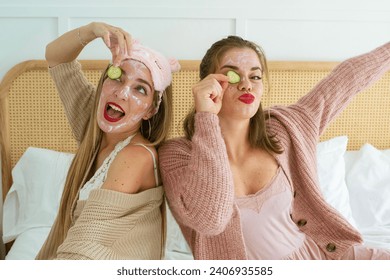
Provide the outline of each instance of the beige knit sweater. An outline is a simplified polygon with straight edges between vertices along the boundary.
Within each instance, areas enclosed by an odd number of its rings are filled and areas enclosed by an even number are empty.
[[[283,153],[275,157],[285,171],[296,194],[293,201],[292,218],[304,233],[310,236],[326,254],[329,259],[340,259],[349,247],[362,242],[361,235],[335,210],[326,203],[319,189],[316,165],[316,147],[320,136],[328,125],[347,105],[354,96],[378,79],[390,68],[390,42],[367,54],[350,59],[339,65],[323,80],[295,104],[287,107],[278,106],[270,109],[271,118],[266,123],[271,134],[276,134],[284,149]],[[235,202],[233,178],[224,141],[219,124],[218,116],[210,113],[197,113],[195,117],[195,133],[191,141],[181,138],[169,141],[159,149],[160,168],[167,198],[170,208],[193,252],[195,259],[247,259],[241,227],[239,210]]]
[[[86,201],[74,201],[75,208],[72,214],[73,225],[68,232],[67,236],[62,245],[60,245],[56,253],[52,252],[52,233],[50,233],[39,255],[58,259],[162,259],[162,220],[160,207],[163,201],[163,187],[159,186],[136,194],[129,194],[103,189],[92,190],[89,197]],[[61,64],[49,70],[55,83],[76,140],[80,142],[86,126],[94,97],[95,89],[87,80],[82,73],[80,64],[76,61],[69,63]],[[84,177],[83,184],[87,181],[87,176]]]

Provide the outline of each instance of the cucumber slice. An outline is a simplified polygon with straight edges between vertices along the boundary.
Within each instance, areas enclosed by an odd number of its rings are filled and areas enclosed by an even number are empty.
[[[234,84],[238,83],[239,81],[240,83],[240,76],[234,71],[231,70],[227,72],[227,75],[229,79],[229,83]]]
[[[110,66],[107,72],[108,77],[113,80],[119,79],[121,77],[122,73],[122,71],[120,67],[112,66]]]

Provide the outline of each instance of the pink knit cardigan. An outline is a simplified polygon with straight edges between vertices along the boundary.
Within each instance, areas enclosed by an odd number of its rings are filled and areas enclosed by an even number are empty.
[[[276,134],[284,149],[282,154],[275,157],[285,171],[295,193],[291,217],[305,234],[309,235],[323,250],[330,259],[340,259],[349,247],[362,242],[361,235],[335,210],[326,203],[319,189],[316,165],[316,147],[320,136],[328,125],[347,105],[354,96],[380,78],[390,67],[390,42],[370,52],[345,61],[338,66],[306,95],[295,104],[286,107],[282,106],[273,107],[270,111],[271,117],[267,123],[269,131]],[[239,209],[235,203],[233,181],[224,140],[221,133],[218,116],[211,113],[197,113],[195,117],[195,133],[191,141],[184,138],[170,140],[159,149],[160,167],[167,198],[173,214],[180,226],[184,235],[192,250],[195,259],[247,259],[241,227]]]

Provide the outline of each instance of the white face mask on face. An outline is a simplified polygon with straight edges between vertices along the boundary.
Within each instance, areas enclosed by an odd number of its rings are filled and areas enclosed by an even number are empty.
[[[143,63],[133,60],[126,60],[121,63],[122,75],[118,80],[112,80],[108,78],[104,81],[97,111],[97,118],[98,124],[101,130],[107,133],[134,133],[139,127],[142,120],[151,118],[154,109],[153,105],[154,95],[154,91],[152,78],[149,70]]]
[[[249,48],[232,48],[226,52],[220,60],[218,72],[226,75],[228,71],[234,70],[240,77],[239,82],[229,85],[224,93],[222,103],[222,107],[219,113],[219,116],[231,117],[241,119],[248,119],[254,116],[259,108],[263,91],[262,72],[261,64],[257,54],[255,51]]]

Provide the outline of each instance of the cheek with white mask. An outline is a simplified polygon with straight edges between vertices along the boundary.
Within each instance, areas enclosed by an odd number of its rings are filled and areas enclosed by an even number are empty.
[[[104,88],[99,104],[97,115],[98,126],[106,133],[110,133],[132,131],[137,128],[144,117],[148,114],[151,109],[153,98],[144,98],[134,89],[127,86],[121,88],[119,95],[113,88]]]
[[[130,99],[132,100],[131,105],[132,103],[132,108],[130,108],[130,111],[133,107],[134,109],[134,113],[130,118],[132,122],[137,122],[141,121],[144,116],[148,113],[152,104],[149,103],[142,100],[138,97],[135,95],[130,95]]]

